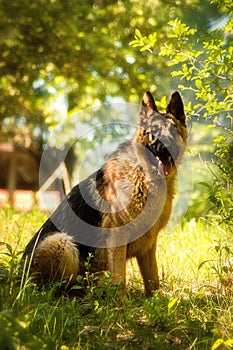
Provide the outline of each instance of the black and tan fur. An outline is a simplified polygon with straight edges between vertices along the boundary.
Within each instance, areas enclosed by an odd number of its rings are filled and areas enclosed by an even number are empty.
[[[177,171],[177,166],[180,162],[187,142],[187,132],[182,100],[178,92],[173,93],[167,106],[166,113],[160,113],[150,92],[146,92],[143,97],[142,104],[139,114],[139,125],[134,138],[121,144],[117,150],[98,171],[73,188],[68,196],[34,236],[26,247],[23,259],[30,262],[30,271],[35,277],[37,281],[52,281],[65,280],[67,285],[71,285],[75,283],[77,275],[85,273],[85,263],[88,253],[92,253],[94,257],[91,262],[91,271],[95,272],[110,271],[113,277],[113,283],[121,282],[125,285],[126,275],[126,260],[136,256],[143,279],[147,297],[159,288],[159,281],[156,258],[156,245],[158,233],[167,223],[170,217],[175,189],[175,179]],[[74,219],[74,215],[84,223],[79,225]]]

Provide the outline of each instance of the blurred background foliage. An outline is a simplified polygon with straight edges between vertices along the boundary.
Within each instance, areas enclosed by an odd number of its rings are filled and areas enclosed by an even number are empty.
[[[135,27],[148,36],[153,31],[159,32],[161,42],[167,39],[167,21],[178,17],[182,20],[197,26],[199,33],[204,32],[210,25],[211,21],[215,21],[220,17],[216,7],[211,5],[206,1],[191,0],[183,1],[130,1],[82,1],[72,0],[64,1],[40,0],[33,2],[27,0],[10,2],[6,0],[0,0],[0,49],[1,53],[0,64],[0,91],[1,101],[0,114],[1,126],[13,135],[22,124],[26,125],[29,131],[42,138],[42,143],[46,141],[46,131],[51,127],[59,123],[73,109],[82,109],[92,105],[96,102],[104,103],[111,96],[120,96],[128,102],[137,102],[144,90],[149,88],[160,98],[177,85],[170,78],[170,73],[165,61],[146,54],[142,55],[130,46],[129,42],[133,39]]]
[[[6,140],[24,147],[29,138],[31,146],[39,148],[43,151],[49,141],[53,147],[75,143],[80,135],[86,134],[76,143],[75,154],[80,160],[88,149],[96,149],[96,142],[109,135],[120,138],[125,136],[126,127],[119,125],[108,131],[95,125],[117,120],[135,123],[137,106],[144,91],[148,89],[155,95],[159,107],[164,108],[166,99],[173,89],[183,89],[183,96],[189,118],[190,144],[189,156],[192,160],[193,168],[193,194],[187,218],[207,214],[212,205],[222,208],[221,192],[227,188],[227,200],[229,201],[229,180],[232,175],[232,138],[229,142],[231,125],[232,75],[232,6],[231,1],[186,0],[182,1],[142,0],[97,0],[93,1],[63,0],[14,1],[0,0],[0,124],[1,140]],[[218,165],[218,170],[208,167],[213,157]],[[88,173],[93,157],[84,165]],[[227,176],[227,185],[222,183],[223,173]],[[111,151],[112,147],[105,144],[105,152]],[[95,127],[94,132],[86,133],[91,127]],[[229,212],[229,204],[224,212]]]

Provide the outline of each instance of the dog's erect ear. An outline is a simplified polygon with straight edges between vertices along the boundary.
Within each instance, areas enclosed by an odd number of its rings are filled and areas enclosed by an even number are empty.
[[[145,107],[149,110],[155,111],[158,112],[158,109],[156,105],[153,97],[150,91],[146,91],[143,96],[142,101],[142,108]]]
[[[142,109],[146,109],[146,113],[148,111],[153,111],[158,112],[158,109],[155,103],[154,97],[152,95],[150,91],[146,91],[143,96],[142,99]]]
[[[166,112],[171,114],[174,116],[183,123],[185,123],[185,119],[184,108],[182,100],[180,95],[179,92],[175,91],[171,96],[170,100],[167,106]]]
[[[153,97],[150,91],[146,91],[143,96],[141,106],[139,113],[139,127],[137,130],[136,137],[139,141],[141,143],[146,145],[148,142],[148,134],[150,126],[150,120],[149,120],[152,115],[154,115],[154,112],[158,113],[158,109],[156,105]]]
[[[158,109],[155,103],[154,99],[152,95],[149,91],[146,91],[143,96],[140,110],[139,115],[139,124],[142,126],[148,123],[148,118],[154,111],[158,113]]]

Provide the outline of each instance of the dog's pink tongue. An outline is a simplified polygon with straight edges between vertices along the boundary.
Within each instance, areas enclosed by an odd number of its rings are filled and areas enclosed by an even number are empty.
[[[170,163],[166,164],[164,163],[160,160],[159,159],[158,166],[158,172],[160,176],[165,176],[165,177],[169,175],[171,170],[171,165]]]

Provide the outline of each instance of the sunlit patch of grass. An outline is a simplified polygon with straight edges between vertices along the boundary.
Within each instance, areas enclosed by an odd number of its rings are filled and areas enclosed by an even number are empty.
[[[163,280],[171,285],[177,285],[190,288],[197,291],[204,286],[212,286],[214,289],[219,281],[219,278],[217,278],[213,267],[218,264],[222,264],[222,266],[230,262],[231,255],[226,253],[220,262],[218,247],[224,245],[229,247],[233,247],[233,238],[227,236],[227,232],[222,228],[214,224],[203,219],[197,221],[193,219],[193,220],[177,227],[173,232],[162,234],[159,236],[158,243],[158,262],[160,266],[161,273],[163,276]],[[206,261],[206,265],[202,263]]]
[[[66,350],[71,349],[158,349],[162,350],[203,349],[231,349],[233,342],[233,325],[232,250],[232,239],[226,230],[202,219],[190,221],[178,226],[171,232],[161,232],[158,241],[158,263],[161,282],[161,289],[151,298],[145,299],[142,280],[135,260],[128,262],[127,288],[128,298],[124,303],[119,300],[116,286],[111,286],[111,276],[107,275],[105,281],[97,287],[94,283],[96,276],[87,273],[85,287],[81,276],[78,280],[76,289],[85,288],[85,293],[83,297],[56,296],[56,285],[40,289],[26,276],[22,279],[17,274],[21,253],[28,241],[46,219],[47,215],[36,210],[29,213],[18,213],[9,208],[0,209],[0,219],[2,224],[0,254],[0,348],[5,349],[2,344],[7,344],[8,348],[17,349],[33,349],[37,348]]]
[[[10,207],[6,207],[4,208],[0,208],[1,235],[1,241],[9,244],[15,247],[17,244],[17,249],[24,249],[26,245],[32,236],[38,229],[43,223],[47,217],[47,213],[36,210],[29,212],[23,212],[25,213],[15,211]]]

